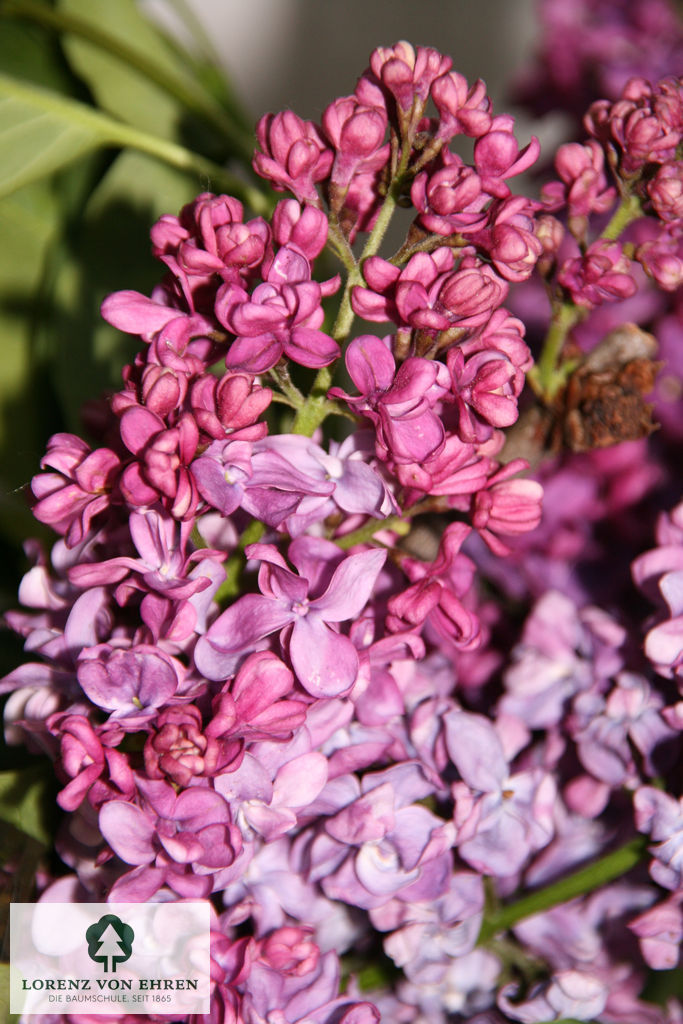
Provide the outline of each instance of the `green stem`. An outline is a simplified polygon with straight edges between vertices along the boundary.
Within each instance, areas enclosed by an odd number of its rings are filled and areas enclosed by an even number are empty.
[[[541,354],[536,364],[528,374],[529,381],[536,390],[541,393],[547,401],[551,400],[564,381],[565,376],[557,366],[568,334],[583,315],[583,311],[571,302],[566,302],[559,306],[552,319],[543,347]]]
[[[554,315],[539,359],[528,375],[531,385],[547,401],[551,401],[566,381],[568,367],[559,365],[563,348],[568,334],[586,312],[569,300],[561,304]],[[627,226],[643,214],[641,202],[636,195],[628,194],[622,199],[600,237],[609,241],[617,240]]]
[[[367,240],[359,261],[349,272],[341,304],[332,331],[332,336],[338,341],[344,341],[350,332],[354,317],[354,313],[351,304],[351,290],[355,286],[363,283],[361,262],[378,251],[396,207],[396,200],[391,189],[381,208],[375,225]],[[338,411],[336,404],[328,401],[325,397],[332,383],[334,371],[329,367],[322,367],[317,376],[311,390],[311,394],[305,406],[298,412],[293,425],[293,432],[310,436],[329,414]]]
[[[406,536],[412,528],[411,519],[419,515],[434,512],[442,512],[446,510],[442,503],[442,499],[438,497],[429,497],[415,504],[401,514],[391,516],[384,520],[378,520],[372,519],[358,529],[340,537],[333,538],[334,542],[341,548],[345,550],[355,545],[369,541],[378,533],[385,530],[389,530],[401,536]]]
[[[269,370],[269,375],[281,390],[283,394],[287,399],[287,403],[293,408],[299,410],[305,403],[305,399],[302,393],[292,382],[286,360],[282,360]]]
[[[348,272],[350,273],[356,268],[356,261],[352,249],[340,228],[337,217],[331,214],[329,221],[327,246],[333,251]]]
[[[371,520],[363,526],[345,535],[333,539],[335,544],[343,550],[347,550],[359,544],[371,541],[377,533],[388,530],[403,536],[407,535],[411,528],[411,524],[398,516],[391,516],[384,520]]]
[[[353,287],[363,284],[362,269],[362,262],[369,257],[377,253],[388,227],[396,207],[396,202],[395,198],[390,190],[381,208],[375,225],[367,240],[357,264],[352,267],[347,280],[343,297],[333,329],[332,334],[335,340],[342,341],[349,335],[355,314],[351,306],[351,292]]]
[[[133,68],[197,115],[223,135],[237,154],[250,165],[253,149],[253,141],[250,136],[237,129],[218,104],[190,79],[186,79],[152,60],[145,54],[89,21],[29,0],[5,0],[0,9],[3,13],[24,18],[56,31],[72,34],[81,38]]]
[[[642,860],[647,846],[647,838],[640,836],[591,864],[553,883],[503,907],[483,922],[478,941],[478,945],[484,945],[497,934],[511,928],[520,921],[539,913],[549,910],[568,901],[587,894],[613,881],[629,871]]]
[[[601,234],[601,238],[609,240],[616,240],[630,223],[639,217],[643,215],[642,206],[639,198],[636,195],[630,194],[624,197],[615,211],[605,229]]]
[[[356,417],[334,401],[325,398],[332,382],[332,373],[329,367],[323,367],[316,377],[309,396],[303,405],[298,408],[292,427],[293,433],[311,437],[319,425],[330,415],[339,415],[356,421]]]

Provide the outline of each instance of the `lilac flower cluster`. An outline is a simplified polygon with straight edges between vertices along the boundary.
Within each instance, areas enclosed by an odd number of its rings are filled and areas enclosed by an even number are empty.
[[[659,288],[673,286],[675,275],[644,241],[636,252],[604,234],[585,246],[589,218],[610,211],[617,196],[603,174],[605,146],[623,180],[647,185],[655,249],[681,237],[676,152],[683,133],[681,82],[632,83],[620,103],[592,109],[593,142],[558,156],[559,180],[544,192],[545,209],[567,207],[569,230],[507,184],[537,159],[537,140],[520,149],[509,115],[494,115],[482,81],[470,86],[436,50],[402,43],[375,51],[353,94],[333,101],[317,126],[288,111],[259,121],[254,168],[278,191],[290,191],[269,217],[248,219],[235,198],[206,194],[152,228],[153,251],[168,273],[150,297],[126,290],[105,300],[103,316],[140,340],[140,350],[99,421],[98,447],[66,433],[53,436],[33,487],[35,517],[60,534],[49,558],[36,546],[19,594],[24,610],[7,617],[32,659],[5,678],[7,738],[48,754],[55,762],[65,816],[56,849],[73,874],[52,881],[44,900],[211,900],[213,1009],[191,1024],[371,1024],[377,1020],[415,1022],[576,1019],[655,1024],[681,1019],[640,1000],[646,966],[670,968],[681,927],[680,807],[662,787],[683,716],[661,681],[680,675],[680,507],[661,524],[660,548],[635,563],[636,582],[663,595],[671,614],[652,625],[644,645],[656,673],[629,648],[625,624],[577,594],[560,593],[549,572],[515,644],[503,608],[514,588],[507,565],[523,562],[525,579],[541,576],[530,539],[541,518],[542,483],[519,475],[529,464],[507,448],[532,360],[522,321],[502,305],[535,268],[586,309],[635,292],[633,260],[644,263]],[[633,862],[592,885],[505,921],[517,892],[550,890],[587,861],[621,856],[619,843],[644,844],[648,835],[653,865],[637,884],[615,881]],[[405,242],[392,257],[377,255],[389,218],[402,205],[413,211]],[[354,317],[386,325],[384,337],[352,331]],[[322,270],[325,248],[341,260],[345,281]],[[460,135],[473,140],[469,165],[449,147]],[[339,293],[337,320],[330,327],[322,301]],[[329,420],[353,425],[345,440],[332,439]],[[550,567],[559,535],[540,540]],[[559,261],[560,236],[581,251]],[[343,360],[353,390],[333,380]],[[676,548],[674,572],[661,551]]]
[[[584,123],[592,138],[585,143],[568,143],[560,147],[554,162],[559,179],[546,185],[541,193],[548,212],[566,211],[568,233],[551,217],[544,224],[544,262],[548,272],[554,263],[557,284],[568,293],[575,304],[587,309],[633,296],[638,288],[638,276],[633,264],[635,260],[662,290],[674,291],[683,282],[683,264],[681,244],[681,176],[683,168],[677,154],[683,131],[683,105],[680,79],[666,79],[653,87],[643,79],[630,79],[617,102],[597,101],[589,110]],[[620,199],[623,224],[614,221],[594,239],[588,238],[588,228],[597,215],[614,212]],[[649,215],[622,238],[622,231],[637,215]],[[608,183],[606,170],[610,168],[617,185]]]

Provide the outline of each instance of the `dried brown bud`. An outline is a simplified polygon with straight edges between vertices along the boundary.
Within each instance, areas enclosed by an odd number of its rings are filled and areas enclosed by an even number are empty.
[[[565,389],[557,396],[555,418],[550,439],[552,449],[565,448],[575,452],[582,452],[644,437],[657,428],[652,418],[652,407],[643,400],[653,389],[659,365],[652,360],[658,348],[655,338],[632,324],[625,324],[605,337],[569,377]]]
[[[625,324],[609,334],[585,357],[568,377],[564,387],[547,407],[535,405],[527,409],[507,434],[506,445],[499,457],[503,463],[520,456],[526,458],[533,467],[545,457],[562,451],[583,452],[645,437],[658,428],[652,419],[652,407],[644,399],[653,389],[656,375],[661,365],[653,360],[657,350],[656,339],[633,324]]]

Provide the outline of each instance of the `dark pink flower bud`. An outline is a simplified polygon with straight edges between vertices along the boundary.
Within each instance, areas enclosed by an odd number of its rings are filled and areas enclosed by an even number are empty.
[[[507,284],[498,277],[492,269],[484,265],[464,266],[446,279],[439,293],[439,303],[451,320],[460,326],[472,328],[481,326],[486,323],[493,311],[500,306],[505,299],[508,289]]]
[[[96,732],[87,718],[81,715],[59,713],[48,718],[48,729],[60,738],[60,764],[63,771],[70,780],[57,797],[57,802],[64,810],[73,811],[79,807],[86,795],[93,806],[98,806],[102,801],[121,794],[131,797],[135,789],[134,777],[125,755],[111,748],[112,737],[107,738],[101,728]]]
[[[343,399],[355,410],[367,416],[375,425],[377,451],[380,458],[402,463],[418,461],[431,455],[442,445],[445,435],[442,422],[432,408],[447,392],[447,379],[443,365],[432,360],[410,357],[396,370],[395,362],[390,350],[389,340],[368,335],[355,338],[348,346],[345,359],[349,374],[361,394],[356,398],[337,388],[330,389],[330,396]]]
[[[509,281],[517,282],[525,280],[529,277],[542,251],[542,245],[534,232],[536,204],[521,196],[516,196],[494,202],[488,212],[489,224],[485,232],[472,240],[487,251],[500,275]]]
[[[335,100],[323,113],[322,126],[329,141],[336,151],[330,178],[332,185],[345,189],[355,174],[379,169],[385,164],[389,156],[389,146],[383,144],[387,129],[387,117],[384,108],[364,107],[353,95]]]
[[[545,208],[552,211],[560,209],[563,205],[567,205],[570,217],[585,217],[592,213],[603,213],[610,209],[616,197],[615,187],[609,186],[604,171],[604,150],[595,140],[589,140],[586,144],[568,143],[560,147],[555,158],[555,168],[561,180],[544,185],[541,193]]]
[[[51,467],[55,472],[40,474],[33,478],[31,486],[37,501],[33,508],[33,514],[40,521],[48,524],[59,533],[65,535],[66,544],[71,547],[79,544],[89,529],[93,517],[108,507],[111,500],[111,492],[122,468],[119,458],[111,449],[104,448],[91,451],[88,445],[75,435],[57,433],[49,440],[47,452],[41,463],[43,468]]]
[[[128,466],[122,475],[121,488],[126,499],[134,506],[149,505],[161,498],[166,500],[174,517],[181,519],[193,515],[198,498],[193,479],[188,468],[194,457],[199,439],[197,424],[189,413],[184,413],[174,428],[166,429],[163,420],[150,411],[140,406],[134,406],[125,410],[121,418],[121,437],[127,447],[139,460]]]
[[[436,80],[432,87],[431,93],[440,117],[437,137],[448,140],[456,135],[461,134],[476,138],[483,137],[491,128],[491,102],[486,92],[486,85],[480,78],[469,88],[465,77],[453,70]]]
[[[225,280],[236,280],[254,273],[269,254],[271,245],[271,233],[268,225],[260,216],[244,224],[242,203],[230,196],[204,193],[183,208],[179,218],[163,217],[151,232],[155,255],[165,263],[176,279],[178,287],[191,308],[204,307],[207,301],[206,293],[215,290],[214,275],[218,274]]]
[[[587,250],[584,256],[569,259],[564,262],[558,274],[558,281],[571,292],[572,299],[577,305],[592,308],[604,302],[615,301],[632,296],[636,290],[636,283],[631,275],[631,261],[624,255],[621,243],[598,238]]]
[[[473,168],[465,165],[459,157],[442,151],[443,166],[432,172],[424,171],[417,175],[411,189],[411,199],[419,214],[418,221],[428,231],[446,236],[454,233],[477,231],[486,224],[487,216],[483,208],[489,201],[489,196],[482,191],[481,180]]]
[[[256,132],[261,151],[254,155],[253,164],[257,173],[270,180],[277,191],[288,189],[302,202],[308,201],[319,205],[319,199],[315,183],[324,180],[328,175],[334,159],[333,152],[322,139],[318,130],[312,122],[305,122],[292,111],[285,111],[275,115],[264,115],[257,125]]]
[[[211,777],[223,771],[231,771],[241,758],[242,746],[239,742],[226,743],[209,736],[202,729],[202,717],[198,708],[193,705],[184,705],[165,709],[157,717],[154,723],[154,733],[148,737],[144,749],[145,770],[151,779],[167,778],[180,787],[187,787],[193,779],[199,777]]]
[[[667,291],[675,291],[683,282],[683,249],[680,238],[675,234],[663,230],[659,236],[638,246],[635,256],[648,275],[654,279],[659,287]]]
[[[250,293],[237,285],[224,285],[218,292],[215,309],[218,318],[237,338],[230,348],[225,362],[229,369],[260,373],[274,366],[283,354],[301,365],[319,367],[330,364],[339,354],[339,346],[330,336],[317,329],[323,322],[322,296],[331,294],[339,286],[340,280],[338,276],[321,284],[312,280],[309,261],[297,248],[287,245],[280,249],[268,269],[265,281]]]
[[[628,175],[638,173],[647,162],[661,163],[674,159],[683,133],[683,98],[680,79],[667,79],[653,87],[643,79],[633,78],[627,84],[620,99],[613,104],[601,100],[591,106],[584,121],[587,130],[602,142],[616,144],[620,151],[620,169]]]
[[[544,488],[536,481],[525,479],[510,480],[511,476],[529,467],[524,459],[515,459],[492,476],[487,483],[487,487],[476,494],[472,504],[472,523],[494,553],[500,555],[509,554],[509,549],[497,535],[514,536],[536,529],[541,519],[541,506]]]
[[[474,564],[459,550],[471,528],[463,523],[452,523],[446,529],[442,537],[437,558],[431,563],[421,562],[411,557],[403,558],[402,567],[413,583],[408,589],[390,598],[388,604],[387,626],[390,631],[395,632],[422,625],[427,620],[436,633],[462,650],[474,650],[482,641],[478,619],[464,606],[463,599],[470,588],[474,573]]]
[[[226,195],[216,195],[207,192],[199,195],[190,203],[182,208],[179,219],[181,226],[187,230],[189,235],[194,237],[207,252],[217,255],[219,250],[215,239],[220,228],[243,222],[243,205],[236,198]]]
[[[190,396],[190,403],[195,420],[201,431],[217,440],[224,440],[229,435],[231,439],[256,440],[267,434],[267,424],[256,422],[268,406],[272,397],[272,391],[257,384],[251,375],[227,372],[220,380],[212,374],[204,374],[193,383]]]
[[[309,204],[302,205],[294,199],[285,199],[278,202],[272,217],[273,237],[279,246],[295,245],[311,263],[322,250],[327,240],[328,230],[328,221],[324,213],[316,207]]]
[[[648,184],[648,192],[657,215],[665,222],[671,222],[680,221],[683,217],[683,161],[669,161],[661,166],[654,177]]]
[[[461,496],[471,494],[484,487],[492,465],[489,459],[481,456],[474,444],[465,443],[454,433],[446,436],[443,446],[434,454],[419,462],[397,465],[396,470],[397,478],[407,491],[407,505],[409,506],[426,494],[444,496],[453,501],[454,508]]]
[[[460,348],[466,356],[482,350],[492,350],[505,354],[518,371],[527,372],[534,363],[529,349],[524,340],[524,326],[520,320],[514,317],[506,310],[501,308],[495,311],[490,319],[484,327],[470,338],[460,344]]]
[[[401,112],[405,113],[411,110],[416,99],[422,108],[426,102],[433,83],[442,75],[449,71],[452,65],[451,58],[443,55],[433,48],[418,46],[416,50],[408,42],[402,41],[391,47],[379,47],[371,53],[370,62],[371,69],[387,90],[395,99]]]
[[[502,198],[510,196],[510,190],[504,180],[526,170],[535,163],[540,153],[540,145],[537,138],[533,137],[528,145],[520,152],[517,140],[513,134],[510,126],[507,130],[492,130],[476,141],[474,148],[474,165],[481,179],[483,189],[492,195]],[[501,120],[497,118],[495,124]]]
[[[485,349],[465,361],[461,348],[454,347],[448,352],[447,363],[453,382],[453,391],[458,409],[458,435],[465,442],[484,441],[491,437],[494,428],[508,427],[516,421],[518,416],[517,398],[524,384],[524,376],[503,353]]]
[[[187,390],[187,375],[180,372],[174,371],[170,368],[152,364],[145,367],[143,371],[140,389],[140,397],[143,404],[161,418],[165,418],[173,411],[179,408],[183,403]]]

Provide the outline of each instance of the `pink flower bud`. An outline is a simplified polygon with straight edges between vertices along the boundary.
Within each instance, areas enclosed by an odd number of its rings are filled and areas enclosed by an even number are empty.
[[[327,240],[328,230],[328,221],[324,213],[316,207],[308,204],[302,205],[294,199],[284,199],[278,203],[272,217],[273,236],[279,246],[295,245],[311,263],[322,250]]]
[[[610,209],[616,197],[616,189],[608,184],[604,172],[604,150],[595,140],[589,140],[586,144],[568,143],[560,147],[555,158],[555,168],[561,180],[557,182],[552,182],[542,188],[542,196],[546,209],[554,211],[566,203],[571,217],[587,216],[591,213],[603,213]]]
[[[491,129],[491,102],[486,92],[486,86],[480,78],[469,88],[465,77],[453,70],[436,80],[432,87],[432,97],[440,117],[437,137],[449,139],[461,133],[474,138],[481,138]]]
[[[332,185],[346,187],[357,172],[375,170],[384,165],[389,155],[389,147],[383,145],[387,127],[387,116],[382,108],[362,106],[354,96],[336,99],[325,111],[322,121],[324,132],[336,152],[330,178]]]
[[[506,284],[486,265],[464,267],[448,277],[439,293],[439,301],[441,305],[460,326],[479,327],[486,323],[494,309],[500,306],[504,300],[508,289]]]
[[[658,238],[644,243],[637,248],[635,256],[649,276],[653,278],[659,287],[667,291],[675,291],[683,282],[683,261],[681,250],[680,240],[667,232],[662,232]]]
[[[256,132],[261,151],[254,154],[253,165],[257,173],[270,180],[277,191],[288,189],[302,202],[307,201],[317,204],[319,200],[315,184],[327,177],[333,162],[333,153],[327,146],[313,123],[304,121],[290,110],[274,115],[264,115],[257,124]]]
[[[587,250],[584,256],[566,260],[558,273],[558,281],[571,292],[572,299],[577,305],[592,308],[604,302],[617,301],[633,295],[636,290],[636,283],[630,272],[630,260],[624,255],[621,243],[598,238]]]
[[[276,930],[259,942],[259,955],[268,965],[282,974],[301,977],[316,969],[321,951],[312,939],[313,929],[294,926],[286,926]]]
[[[204,374],[193,382],[190,397],[192,411],[200,430],[217,440],[225,440],[228,435],[234,440],[239,431],[239,440],[255,440],[265,435],[267,428],[266,423],[256,424],[257,420],[269,405],[272,395],[272,390],[259,386],[249,374],[234,374],[228,372],[219,380],[212,374]]]
[[[508,547],[495,535],[514,536],[535,529],[540,522],[543,488],[538,482],[527,479],[512,480],[508,478],[528,466],[522,458],[513,461],[490,478],[486,489],[479,491],[474,498],[472,508],[472,523],[495,554],[502,555],[509,553]]]
[[[495,202],[489,210],[489,228],[482,233],[481,244],[479,237],[473,240],[487,250],[497,270],[506,280],[516,282],[525,280],[530,276],[542,250],[542,245],[534,232],[534,214],[537,206],[522,196],[517,196]]]
[[[683,217],[683,161],[678,160],[667,162],[660,167],[655,176],[648,184],[648,191],[657,215],[666,222],[680,221]]]
[[[645,79],[633,78],[627,84],[619,100],[612,105],[603,99],[590,107],[584,123],[588,131],[601,141],[612,144],[616,143],[620,150],[620,168],[627,176],[639,173],[645,164],[651,162],[661,163],[674,159],[683,131],[683,99],[680,79],[666,79],[653,88]]]
[[[469,232],[478,230],[487,222],[487,216],[483,209],[489,198],[482,190],[481,180],[473,168],[464,165],[461,159],[447,152],[443,156],[444,165],[432,172],[424,171],[418,174],[411,189],[411,199],[419,214],[418,221],[426,230],[445,236],[458,232]]]
[[[370,65],[373,72],[395,99],[400,110],[406,112],[410,110],[416,98],[424,105],[429,95],[433,82],[451,69],[452,61],[450,57],[441,55],[438,51],[432,48],[418,46],[416,50],[408,42],[402,41],[391,47],[379,47],[371,54]]]
[[[55,472],[40,474],[33,478],[31,486],[37,501],[33,508],[33,514],[40,521],[48,524],[59,533],[64,534],[68,547],[78,544],[89,530],[92,519],[110,505],[112,490],[121,470],[120,458],[110,449],[104,448],[93,451],[75,435],[57,434],[50,439],[47,452],[41,463],[43,469],[50,467]]]
[[[187,375],[174,371],[170,368],[153,364],[145,367],[143,371],[140,390],[140,396],[144,405],[161,418],[165,418],[182,404],[187,390]]]
[[[209,736],[202,730],[202,714],[193,704],[166,708],[157,717],[154,724],[154,732],[147,739],[144,749],[145,770],[151,779],[167,778],[178,786],[185,787],[198,777],[209,777],[235,767],[241,758],[242,747],[238,742],[226,743]]]
[[[528,169],[537,159],[540,153],[540,144],[534,136],[528,145],[520,152],[517,140],[513,134],[510,126],[509,130],[492,130],[476,141],[474,148],[474,161],[476,169],[481,178],[483,189],[493,195],[502,198],[510,195],[510,189],[505,183],[505,179],[512,177]]]

